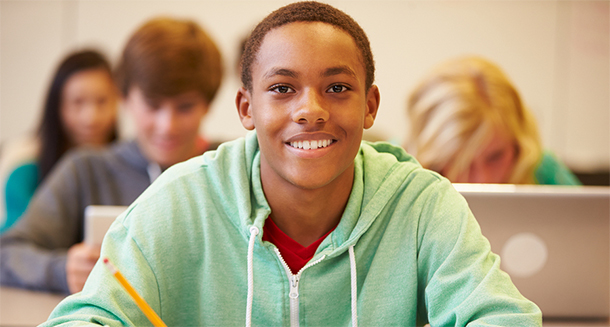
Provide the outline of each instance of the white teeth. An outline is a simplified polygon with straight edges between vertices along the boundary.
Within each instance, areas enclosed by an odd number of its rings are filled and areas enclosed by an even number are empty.
[[[300,141],[290,142],[290,145],[295,148],[307,150],[322,148],[324,148],[330,145],[333,141],[330,139],[326,140],[314,140],[308,141],[310,140]]]
[[[308,150],[310,149],[310,141],[303,141],[303,149]]]

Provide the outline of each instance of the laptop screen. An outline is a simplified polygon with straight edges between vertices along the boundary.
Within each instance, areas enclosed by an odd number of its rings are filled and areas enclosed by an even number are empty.
[[[480,184],[454,184],[455,188],[465,197],[485,236],[490,242],[492,251],[501,256],[501,268],[508,273],[520,292],[539,306],[545,318],[572,318],[602,319],[610,316],[610,187],[594,187]]]

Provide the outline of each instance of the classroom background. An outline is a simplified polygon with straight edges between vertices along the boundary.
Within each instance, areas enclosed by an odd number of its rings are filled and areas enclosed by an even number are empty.
[[[608,176],[610,161],[610,1],[501,1],[344,0],[326,2],[343,10],[357,20],[368,34],[376,62],[376,84],[380,86],[381,104],[375,126],[365,134],[370,139],[390,140],[400,145],[407,134],[406,101],[409,93],[425,72],[442,61],[462,54],[477,54],[492,60],[502,67],[518,88],[524,101],[537,118],[544,147],[552,150],[572,169],[579,174]],[[67,52],[88,47],[100,48],[115,63],[130,33],[146,20],[161,15],[194,19],[207,30],[220,47],[224,57],[225,77],[222,87],[202,128],[211,140],[228,140],[245,135],[246,131],[239,122],[234,102],[236,91],[240,84],[236,70],[241,43],[255,23],[273,10],[292,1],[228,0],[172,1],[168,0],[67,0],[45,1],[1,0],[0,5],[0,143],[32,131],[38,123],[46,89],[57,63]],[[127,115],[121,114],[121,138],[133,136],[133,128]]]

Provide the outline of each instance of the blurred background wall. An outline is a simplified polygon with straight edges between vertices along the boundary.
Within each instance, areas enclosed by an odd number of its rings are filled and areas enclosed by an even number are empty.
[[[357,20],[368,34],[375,57],[377,69],[376,82],[381,92],[381,106],[375,126],[369,131],[369,138],[379,138],[401,143],[406,133],[405,103],[409,92],[426,71],[443,60],[462,54],[476,54],[484,56],[499,64],[518,87],[525,102],[538,118],[544,146],[552,150],[574,170],[582,172],[608,171],[610,166],[610,3],[605,1],[470,1],[344,0],[327,2],[345,11]],[[45,92],[56,65],[62,56],[75,49],[92,46],[102,49],[115,63],[128,36],[142,23],[153,16],[166,15],[191,18],[200,23],[219,44],[225,59],[226,78],[203,128],[211,139],[227,140],[245,135],[245,131],[239,122],[234,103],[235,92],[240,85],[236,71],[240,43],[254,25],[268,13],[290,1],[234,0],[165,1],[135,0],[68,0],[46,1],[0,0],[0,143],[28,132],[37,125]],[[122,115],[121,137],[133,136],[133,129],[126,115]]]

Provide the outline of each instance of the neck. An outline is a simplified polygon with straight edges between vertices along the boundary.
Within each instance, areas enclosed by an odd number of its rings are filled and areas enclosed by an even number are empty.
[[[286,182],[279,187],[274,183],[272,188],[270,184],[265,182],[265,178],[261,175],[264,193],[271,208],[270,217],[282,231],[303,246],[308,246],[333,229],[340,221],[350,195],[353,181],[353,172],[339,177],[324,187],[312,190],[300,188]]]
[[[203,153],[207,150],[209,146],[209,142],[204,138],[202,136],[198,136],[195,142],[195,156],[199,155]]]

